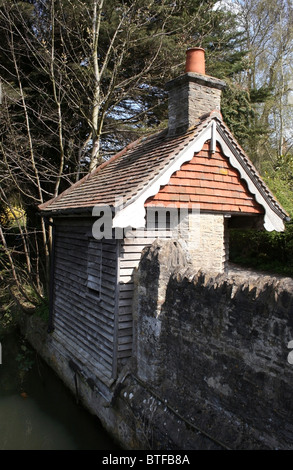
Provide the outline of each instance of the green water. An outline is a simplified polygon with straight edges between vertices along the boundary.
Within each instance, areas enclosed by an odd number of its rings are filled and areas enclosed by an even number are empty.
[[[51,369],[28,346],[23,340],[14,333],[0,337],[2,349],[2,364],[0,364],[0,450],[114,450],[119,448],[103,428],[99,420],[93,416],[77,403],[75,398]]]

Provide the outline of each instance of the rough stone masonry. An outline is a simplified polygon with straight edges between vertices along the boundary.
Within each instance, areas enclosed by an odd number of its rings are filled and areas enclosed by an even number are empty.
[[[293,449],[293,404],[292,400],[293,366],[288,361],[288,343],[293,337],[293,280],[289,278],[280,278],[249,273],[229,273],[213,276],[200,272],[196,273],[188,268],[184,250],[179,244],[172,241],[158,241],[144,251],[137,275],[136,321],[137,326],[136,361],[138,378],[169,403],[187,423],[191,423],[225,447],[233,449]]]
[[[133,355],[118,379],[109,389],[95,389],[70,369],[66,351],[51,338],[35,316],[26,317],[22,322],[22,330],[36,349],[75,394],[77,385],[80,403],[99,418],[107,430],[125,449],[178,450],[233,449],[239,450],[280,449],[293,450],[293,365],[288,362],[288,344],[293,338],[293,279],[274,277],[239,271],[216,275],[194,271],[184,245],[177,241],[158,241],[144,250],[136,275],[136,283],[133,309],[135,341]]]

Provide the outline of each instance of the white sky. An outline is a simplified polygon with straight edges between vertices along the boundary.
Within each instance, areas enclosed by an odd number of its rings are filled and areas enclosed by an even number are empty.
[[[233,13],[237,13],[242,10],[241,9],[238,3],[232,0],[220,0],[215,4],[214,8],[215,10],[220,9],[221,9],[233,12]]]

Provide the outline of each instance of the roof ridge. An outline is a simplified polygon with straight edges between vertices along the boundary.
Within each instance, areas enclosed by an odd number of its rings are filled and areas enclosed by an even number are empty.
[[[265,183],[253,164],[224,121],[221,113],[216,109],[206,113],[202,114],[191,127],[177,134],[169,134],[168,128],[162,129],[154,129],[152,133],[142,136],[131,142],[118,152],[64,191],[56,197],[51,199],[45,203],[38,205],[41,211],[51,213],[69,210],[87,208],[103,203],[113,206],[117,195],[123,197],[123,204],[129,205],[147,190],[153,182],[157,183],[159,175],[166,175],[173,164],[195,139],[199,138],[199,143],[201,134],[209,139],[213,137],[215,128],[218,129],[220,139],[224,146],[225,142],[237,160],[245,173],[244,179],[249,179],[273,211],[281,218],[288,216]],[[211,128],[211,135],[207,130]]]

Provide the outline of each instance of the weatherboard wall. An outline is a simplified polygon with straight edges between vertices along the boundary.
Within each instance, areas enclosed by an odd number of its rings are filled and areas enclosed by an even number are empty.
[[[54,336],[68,350],[68,360],[73,361],[82,370],[91,371],[94,380],[95,376],[108,383],[115,377],[117,360],[116,351],[116,338],[117,276],[117,240],[104,240],[100,242],[91,236],[92,220],[79,219],[71,219],[55,220],[56,228],[54,246],[55,265],[54,270],[54,310],[53,314]]]

